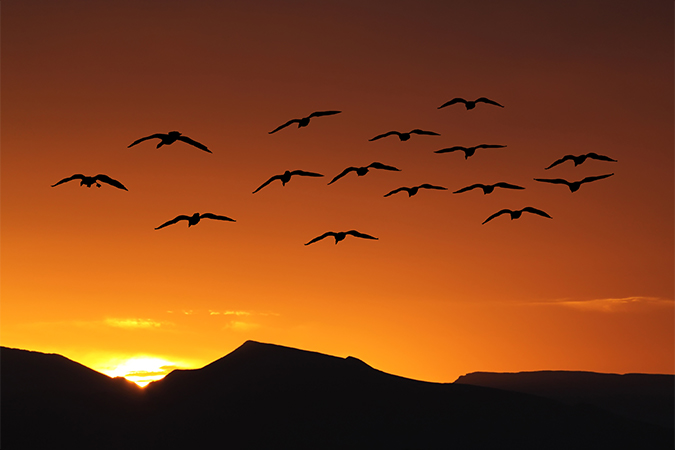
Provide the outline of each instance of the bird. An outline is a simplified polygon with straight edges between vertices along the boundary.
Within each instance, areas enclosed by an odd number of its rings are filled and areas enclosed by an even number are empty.
[[[567,155],[560,159],[554,162],[549,166],[544,169],[547,170],[551,168],[568,160],[574,161],[575,167],[585,162],[587,158],[589,158],[604,161],[616,162],[618,161],[607,156],[595,154],[597,153],[589,153],[577,156],[571,155]]]
[[[347,235],[351,235],[355,237],[367,239],[378,240],[378,238],[372,236],[367,234],[361,233],[355,230],[349,230],[351,231],[339,232],[334,232],[330,231],[323,234],[311,240],[303,245],[309,245],[320,240],[329,236],[333,236],[335,239],[335,244],[336,244],[346,238]]]
[[[138,139],[128,146],[129,148],[146,140],[157,138],[161,141],[157,144],[156,148],[159,148],[163,145],[168,145],[172,144],[178,140],[185,142],[198,148],[209,153],[212,153],[206,146],[188,137],[183,135],[177,131],[172,131],[167,134],[162,133],[158,133]]]
[[[494,101],[484,97],[480,97],[474,101],[469,101],[462,98],[455,98],[449,101],[438,107],[438,109],[444,108],[444,107],[452,105],[456,103],[464,103],[467,110],[475,109],[477,103],[481,102],[498,106],[503,108],[504,106]]]
[[[496,187],[504,188],[509,189],[517,189],[521,190],[525,188],[504,182],[500,182],[490,185],[485,185],[480,183],[465,187],[452,193],[461,193],[466,192],[473,189],[480,188],[483,190],[484,195],[492,193]]]
[[[539,215],[544,217],[551,218],[547,213],[541,210],[531,207],[525,207],[524,209],[518,210],[503,209],[487,218],[482,224],[484,224],[502,214],[509,213],[511,217],[511,220],[520,218],[523,212],[527,212]]]
[[[75,174],[70,177],[65,178],[56,183],[52,187],[65,183],[69,181],[77,179],[81,180],[80,182],[80,186],[87,185],[85,186],[90,187],[94,184],[100,188],[101,186],[98,182],[103,182],[120,189],[129,191],[122,183],[103,174],[99,174],[95,176],[86,176],[82,174]]]
[[[352,171],[356,172],[358,176],[362,176],[368,173],[369,169],[372,168],[393,171],[400,171],[400,169],[377,162],[374,162],[364,167],[349,167],[344,170],[338,175],[333,178],[328,184],[329,185],[333,183],[344,176],[348,173]]]
[[[535,178],[536,181],[557,184],[564,184],[568,186],[571,192],[575,192],[579,190],[580,186],[584,183],[590,182],[606,178],[614,175],[614,173],[602,175],[587,177],[580,181],[570,182],[566,180],[562,179],[539,179]]]
[[[282,186],[285,186],[286,183],[290,181],[291,177],[295,175],[302,176],[319,177],[323,177],[324,175],[318,173],[310,172],[299,170],[290,171],[286,170],[284,174],[278,175],[273,176],[255,190],[253,193],[257,192],[269,184],[273,181],[278,179],[282,182]]]
[[[199,223],[201,219],[210,219],[228,221],[236,222],[235,220],[225,216],[212,214],[213,213],[206,213],[202,214],[198,213],[194,213],[192,216],[184,215],[180,215],[175,218],[164,223],[154,230],[158,230],[165,227],[176,223],[182,220],[188,220],[188,227],[195,225]]]
[[[405,141],[409,140],[412,134],[426,135],[441,136],[438,133],[430,131],[426,131],[418,129],[414,129],[407,133],[403,133],[396,131],[392,131],[376,136],[368,141],[374,141],[386,137],[390,135],[397,135],[401,141]]]
[[[457,151],[463,151],[465,155],[465,160],[474,155],[474,154],[477,149],[488,148],[503,148],[507,145],[487,144],[482,144],[472,147],[456,146],[435,151],[434,153],[447,153]]]
[[[419,189],[430,189],[443,190],[447,190],[447,188],[439,186],[435,186],[430,184],[423,184],[418,186],[412,187],[401,187],[397,189],[393,190],[383,196],[387,197],[399,192],[403,191],[407,192],[409,197],[416,195]]]
[[[343,112],[341,111],[317,111],[312,113],[308,116],[303,118],[290,120],[284,124],[269,132],[270,135],[296,122],[298,123],[298,128],[305,127],[309,124],[311,117],[317,117],[329,115],[333,115]]]

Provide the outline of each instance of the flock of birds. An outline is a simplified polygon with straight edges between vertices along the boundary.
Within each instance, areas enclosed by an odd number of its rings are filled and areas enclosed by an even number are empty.
[[[159,139],[156,149],[180,141],[212,154],[207,146],[175,131],[167,133],[157,133],[138,139],[130,144],[129,148],[150,139]],[[81,174],[74,174],[55,183],[53,187],[75,180],[80,180],[80,186],[90,187],[95,184],[99,188],[105,183],[122,190],[128,190],[121,182],[103,174],[88,176]],[[207,219],[236,222],[232,218],[211,213],[195,213],[191,216],[179,215],[154,229],[158,230],[186,219],[188,227],[198,224],[201,219]],[[545,171],[570,160],[577,166],[589,159],[610,162],[617,162],[617,160],[593,152],[580,155],[566,155],[550,164]],[[392,171],[401,171],[397,168],[374,161],[366,167],[347,167],[327,184],[332,184],[353,171],[358,176],[364,176],[372,169]],[[294,176],[313,177],[323,177],[323,174],[299,170],[287,171],[282,174],[272,176],[252,192],[254,194],[278,179],[284,187]],[[573,192],[577,192],[582,184],[604,179],[615,174],[611,173],[602,175],[587,177],[581,180],[572,182],[559,178],[534,178],[535,181],[554,184],[564,184]],[[309,245],[328,237],[334,237],[335,245],[349,236],[365,239],[377,240],[379,238],[353,230],[338,232],[329,231],[310,240],[304,245]],[[520,218],[522,214],[526,212],[551,219],[549,214],[539,209],[529,206],[518,210],[503,209],[489,216],[482,224],[486,223],[503,214],[509,214],[511,220]],[[455,194],[463,193],[474,189],[481,189],[484,194],[491,194],[495,188],[521,190],[525,187],[503,182],[499,182],[491,185],[479,184],[470,185],[453,192]],[[338,114],[342,111],[317,111],[305,117],[288,121],[268,133],[273,134],[295,123],[299,128],[308,126],[312,118]],[[466,159],[474,155],[477,149],[505,148],[505,145],[483,144],[472,147],[455,146],[435,151],[436,154],[463,151]],[[368,141],[374,141],[390,136],[396,136],[402,141],[408,141],[413,134],[417,135],[440,136],[437,132],[414,129],[408,132],[391,131],[376,136]],[[461,98],[454,98],[438,107],[439,109],[459,103],[464,104],[467,110],[474,109],[479,102],[503,108],[501,104],[487,98],[482,97],[472,101]],[[444,187],[424,183],[417,186],[396,188],[383,196],[387,197],[405,191],[409,197],[416,195],[420,189],[448,190]]]

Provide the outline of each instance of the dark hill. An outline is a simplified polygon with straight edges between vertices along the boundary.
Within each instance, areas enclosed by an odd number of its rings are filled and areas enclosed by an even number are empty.
[[[174,371],[162,380],[152,383],[143,391],[130,389],[107,377],[82,381],[87,369],[70,361],[60,376],[77,382],[50,385],[59,392],[44,391],[44,382],[36,383],[34,390],[16,377],[17,373],[29,373],[35,366],[27,367],[20,358],[5,361],[5,348],[2,354],[3,399],[2,448],[110,448],[139,449],[227,448],[238,449],[379,449],[516,448],[578,449],[583,448],[673,448],[672,432],[664,428],[625,419],[589,406],[574,406],[530,395],[470,385],[421,382],[383,373],[354,358],[341,358],[285,347],[249,341],[228,355],[200,369]],[[50,365],[64,362],[43,359],[43,374],[58,373]],[[7,392],[13,399],[8,408],[4,405]],[[6,371],[15,373],[6,384]],[[56,415],[58,426],[51,425]]]

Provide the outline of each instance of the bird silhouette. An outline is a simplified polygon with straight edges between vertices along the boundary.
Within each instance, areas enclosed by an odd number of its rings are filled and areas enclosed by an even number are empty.
[[[449,101],[438,107],[439,109],[458,103],[464,103],[467,110],[475,109],[477,103],[481,102],[498,106],[503,108],[504,106],[494,101],[484,97],[480,97],[474,101],[469,101],[462,98],[455,98]]]
[[[283,173],[285,174],[277,175],[273,176],[255,190],[253,193],[257,192],[269,184],[273,181],[278,179],[282,182],[282,186],[285,186],[286,183],[290,181],[291,177],[296,175],[298,176],[323,177],[324,175],[318,173],[308,172],[300,170],[288,171],[288,170]]]
[[[474,155],[474,154],[477,149],[498,148],[503,148],[507,145],[486,144],[482,144],[472,147],[456,146],[435,151],[434,153],[448,153],[458,151],[464,151],[465,160]]]
[[[400,169],[377,162],[374,162],[369,165],[364,167],[349,167],[344,170],[338,175],[333,178],[328,184],[329,185],[333,183],[344,176],[350,172],[355,171],[358,176],[362,176],[368,173],[369,169],[372,168],[393,171],[400,171]]]
[[[374,141],[386,137],[390,135],[397,135],[401,141],[405,141],[409,140],[412,134],[426,135],[441,136],[438,133],[430,131],[426,131],[418,129],[414,129],[407,133],[403,133],[396,131],[392,131],[376,136],[368,141]]]
[[[503,214],[508,213],[510,214],[512,220],[520,218],[523,212],[527,212],[539,215],[548,218],[552,218],[547,213],[541,210],[531,207],[525,207],[524,209],[518,210],[503,209],[487,218],[482,224],[484,224],[493,219]]]
[[[461,193],[466,192],[473,189],[480,188],[482,189],[484,194],[489,194],[493,192],[496,187],[510,189],[516,189],[520,190],[524,189],[523,187],[503,182],[499,182],[491,185],[478,184],[474,184],[470,186],[465,187],[452,193]]]
[[[82,181],[80,181],[80,186],[87,185],[85,186],[90,187],[94,184],[100,188],[101,186],[98,182],[103,182],[120,189],[128,190],[122,183],[103,174],[99,174],[92,177],[81,174],[75,174],[70,177],[65,178],[51,186],[54,187],[72,180],[78,179]]]
[[[581,155],[577,156],[571,155],[567,155],[560,159],[554,162],[549,166],[544,169],[547,170],[551,168],[568,160],[574,161],[575,167],[585,162],[587,158],[589,158],[604,161],[616,162],[618,161],[607,156],[601,155],[594,153],[588,153]]]
[[[570,182],[566,180],[562,179],[539,179],[535,178],[536,181],[557,184],[564,184],[568,186],[571,192],[575,192],[579,189],[582,184],[606,178],[615,174],[613,173],[609,174],[604,175],[587,177],[580,181]]]
[[[290,120],[284,124],[269,132],[270,135],[296,122],[298,123],[298,128],[305,127],[309,124],[311,118],[329,115],[334,115],[342,112],[340,111],[317,111],[312,113],[308,116],[303,118]]]
[[[184,215],[180,215],[171,220],[164,223],[154,230],[157,230],[176,223],[182,220],[188,220],[188,227],[195,225],[200,222],[201,219],[210,219],[236,222],[235,220],[225,216],[217,215],[210,213],[206,213],[202,214],[198,213],[194,213],[192,216]]]
[[[167,134],[158,133],[138,139],[128,146],[129,148],[146,140],[157,138],[161,141],[157,144],[156,148],[159,148],[164,145],[170,145],[179,140],[194,146],[202,150],[207,152],[212,153],[206,146],[188,137],[183,135],[177,131],[172,131]]]
[[[311,240],[304,245],[309,245],[320,240],[329,236],[333,236],[335,239],[335,244],[343,240],[347,235],[351,235],[355,237],[366,239],[378,240],[378,238],[371,236],[367,234],[361,233],[355,230],[352,230],[344,232],[334,232],[330,231],[325,233],[322,235],[315,238]]]
[[[419,189],[428,189],[443,190],[447,190],[447,188],[439,186],[435,186],[430,184],[423,184],[418,186],[412,187],[401,187],[397,189],[393,190],[383,196],[387,197],[399,192],[403,191],[407,192],[409,197],[417,194]]]

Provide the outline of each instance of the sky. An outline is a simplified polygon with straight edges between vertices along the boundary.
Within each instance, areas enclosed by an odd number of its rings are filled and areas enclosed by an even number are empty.
[[[4,0],[1,7],[0,341],[3,346],[60,354],[109,375],[124,375],[142,384],[175,368],[200,368],[251,339],[362,360],[379,370],[425,381],[448,382],[472,371],[581,370],[618,373],[675,373],[674,250],[674,128],[673,3],[618,0],[526,1],[215,1],[88,1]],[[208,146],[210,154],[180,141],[156,150],[157,138],[127,148],[138,138],[174,130]],[[50,187],[72,174],[107,174],[129,188],[79,186],[78,180]],[[186,220],[156,231],[157,226],[179,215],[198,212],[225,215],[237,222],[204,220],[188,229]],[[352,173],[330,185],[326,184],[344,169],[376,162],[394,166],[401,171],[372,170],[362,178]],[[252,194],[266,180],[289,169],[322,173],[324,178],[294,177],[283,187],[278,180]],[[574,194],[564,185],[537,182],[534,178],[577,180],[606,173],[612,177],[584,184]],[[303,245],[324,232],[358,230],[379,240],[348,237],[335,246],[333,238]],[[546,170],[558,158],[591,152],[608,156],[618,162],[589,160],[577,166],[570,160]],[[494,212],[528,206],[545,211],[551,218],[526,213],[515,221],[506,214],[482,224]],[[454,193],[467,185],[507,182],[526,189]],[[313,119],[307,127],[290,126],[270,135],[277,126],[325,109],[342,113]],[[438,108],[453,97],[493,99],[504,108],[482,103],[470,111],[460,104]],[[414,135],[406,142],[392,136],[369,142],[376,134],[414,129],[433,131],[441,136]],[[391,190],[425,183],[446,187],[409,197],[403,192],[384,198]],[[465,158],[462,152],[434,153],[446,147],[503,144]]]

